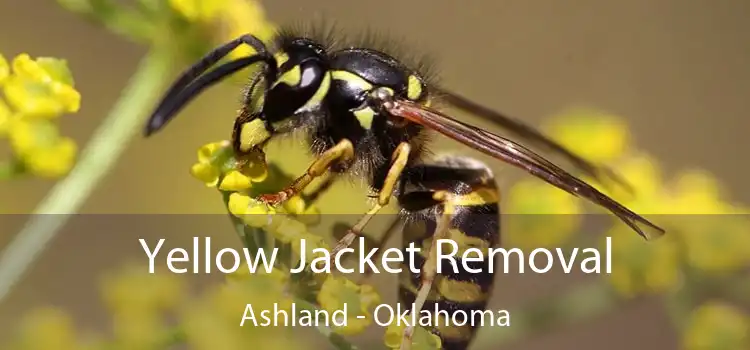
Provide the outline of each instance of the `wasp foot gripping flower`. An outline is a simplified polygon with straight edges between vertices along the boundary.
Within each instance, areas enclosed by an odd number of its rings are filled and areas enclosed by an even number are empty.
[[[581,222],[581,205],[578,199],[563,191],[538,180],[533,179],[518,182],[509,190],[507,212],[515,216],[508,223],[507,235],[508,245],[523,249],[531,249],[551,247],[556,247],[567,242],[577,231]]]
[[[316,207],[308,205],[299,195],[290,198],[279,208],[269,206],[262,202],[255,200],[253,196],[266,191],[275,191],[280,177],[287,178],[278,169],[270,169],[265,161],[265,155],[259,151],[245,155],[239,160],[235,158],[229,140],[209,143],[199,148],[197,155],[198,160],[190,169],[192,175],[209,187],[214,187],[225,192],[230,192],[227,206],[230,213],[244,221],[250,227],[269,229],[276,234],[276,238],[287,244],[299,234],[306,232],[303,226],[316,223],[318,218],[318,212]],[[287,214],[293,215],[294,219],[279,216],[271,220],[271,216],[278,210],[282,210]],[[273,170],[274,176],[269,175]]]
[[[442,341],[437,335],[420,326],[416,326],[412,338],[412,343],[411,348],[415,350],[437,350],[442,349]],[[390,349],[400,349],[403,341],[403,337],[406,327],[407,326],[399,322],[392,322],[386,329],[384,337],[384,344]]]
[[[216,187],[223,191],[241,191],[248,190],[255,183],[264,181],[267,177],[268,171],[262,156],[258,159],[253,158],[252,161],[246,161],[239,163],[234,157],[229,140],[209,143],[199,148],[197,156],[198,162],[193,165],[190,170],[192,175],[199,180],[203,182],[209,187]]]
[[[686,330],[683,337],[686,350],[744,350],[750,348],[750,318],[737,309],[729,305],[719,302],[709,302],[695,309],[691,316]]]
[[[76,159],[77,147],[72,139],[60,135],[56,120],[62,114],[78,112],[80,105],[80,95],[73,86],[74,82],[64,60],[42,57],[34,60],[27,54],[20,54],[12,62],[12,72],[6,60],[0,55],[0,82],[5,100],[0,99],[0,136],[8,138],[13,154],[14,173],[28,173],[42,177],[53,178],[66,175],[72,167]]]
[[[346,325],[342,327],[333,327],[334,332],[344,335],[358,334],[364,331],[370,325],[375,306],[380,303],[380,297],[372,286],[366,285],[358,285],[346,278],[339,276],[329,275],[323,284],[317,297],[319,305],[333,316],[334,311],[348,308]],[[341,323],[342,319],[336,322]],[[363,318],[356,316],[366,316]]]
[[[612,273],[607,276],[611,284],[617,292],[626,297],[632,297],[640,294],[661,293],[676,288],[682,277],[680,267],[680,259],[678,247],[671,236],[662,237],[656,244],[644,241],[641,237],[632,233],[627,227],[619,226],[612,229],[606,236],[611,237],[612,251]]]

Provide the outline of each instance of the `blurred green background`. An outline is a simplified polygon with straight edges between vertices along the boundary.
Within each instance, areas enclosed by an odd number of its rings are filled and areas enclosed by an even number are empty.
[[[657,159],[666,175],[685,168],[700,168],[713,174],[721,183],[728,202],[750,203],[750,166],[744,161],[750,142],[747,136],[750,82],[749,1],[727,0],[721,2],[661,0],[560,2],[555,0],[472,2],[433,0],[358,2],[334,0],[306,1],[262,1],[268,20],[278,24],[303,21],[313,15],[334,20],[346,33],[372,29],[403,39],[436,58],[442,83],[475,100],[536,125],[570,107],[584,106],[604,110],[626,120],[638,147]],[[92,214],[221,214],[226,211],[215,191],[202,187],[186,172],[194,161],[196,149],[207,142],[228,138],[239,99],[242,81],[233,81],[210,90],[183,112],[163,133],[147,141],[137,136],[79,211]],[[21,53],[66,59],[82,97],[80,112],[61,118],[61,132],[75,139],[81,149],[117,99],[147,48],[83,20],[52,1],[29,0],[0,2],[0,52],[9,60]],[[97,276],[130,257],[140,258],[137,251],[122,252],[122,245],[131,245],[133,238],[120,233],[98,240],[65,229],[0,307],[0,339],[11,333],[22,312],[46,303],[66,308],[84,325],[96,326],[102,312],[95,302]],[[521,349],[577,348],[584,349],[679,348],[679,338],[656,299],[644,297],[611,313],[530,336],[504,348]],[[541,276],[502,276],[493,304],[502,307],[581,281],[561,274]],[[20,179],[0,183],[0,213],[22,214],[31,213],[56,182],[50,180]],[[353,186],[341,183],[319,207],[327,214],[356,214],[364,211],[367,205],[349,193]],[[298,174],[310,161],[299,147],[273,147],[268,157],[284,154],[284,169]],[[4,216],[0,241],[0,247],[8,243],[20,226],[18,217]],[[521,173],[499,164],[500,185],[507,188]],[[436,141],[435,149],[464,150],[451,141]],[[232,244],[237,237],[226,234],[226,244]],[[494,348],[491,341],[483,341],[484,349]],[[164,236],[179,237],[179,232],[169,232]],[[175,60],[175,71],[185,63]],[[479,336],[490,338],[490,328]]]

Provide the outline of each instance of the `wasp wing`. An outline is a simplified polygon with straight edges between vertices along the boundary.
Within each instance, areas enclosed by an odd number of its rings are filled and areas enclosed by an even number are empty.
[[[650,239],[663,235],[665,231],[598,190],[564,170],[538,154],[519,144],[510,140],[459,121],[438,111],[407,100],[398,99],[384,103],[384,108],[393,115],[427,127],[486,154],[520,168],[553,185],[574,195],[582,197],[609,210],[646,239]],[[648,233],[638,224],[642,224],[655,231],[655,233]]]
[[[532,127],[520,121],[495,111],[472,101],[460,95],[438,87],[437,91],[440,96],[440,101],[446,102],[452,106],[470,113],[492,122],[505,129],[513,133],[520,138],[544,147],[553,152],[559,153],[588,175],[600,182],[604,184],[603,177],[608,177],[627,190],[633,192],[632,188],[628,183],[612,170],[607,168],[598,166],[582,158],[557,142],[551,139]]]

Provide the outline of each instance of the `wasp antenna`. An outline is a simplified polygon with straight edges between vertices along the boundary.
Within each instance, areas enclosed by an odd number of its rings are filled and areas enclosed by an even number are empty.
[[[145,133],[147,137],[165,125],[189,102],[206,89],[236,72],[252,64],[256,63],[265,59],[265,57],[258,55],[245,57],[231,61],[220,66],[208,73],[200,77],[177,94],[166,100],[159,107],[152,115],[146,126]]]
[[[245,64],[245,66],[261,60],[265,61],[270,68],[267,74],[275,74],[276,61],[272,55],[268,54],[268,50],[261,40],[251,35],[244,35],[214,49],[203,57],[197,62],[183,72],[180,76],[170,87],[163,97],[160,103],[151,115],[144,131],[145,136],[149,136],[164,126],[167,122],[173,118],[175,112],[205,88],[196,87],[194,92],[186,96],[184,90],[189,89],[194,83],[210,81],[209,86],[227,75],[235,72],[243,67],[231,69],[235,65],[240,65],[241,58],[215,69],[212,73],[223,68],[224,76],[219,75],[204,79],[198,78],[213,65],[225,57],[233,50],[243,43],[256,50],[257,54],[247,57],[248,59],[252,58],[252,62]],[[164,111],[175,110],[169,114]],[[165,108],[171,105],[176,107]],[[233,66],[225,67],[233,64]]]

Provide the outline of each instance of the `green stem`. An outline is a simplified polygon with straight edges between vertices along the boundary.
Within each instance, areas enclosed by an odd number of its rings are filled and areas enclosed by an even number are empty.
[[[57,184],[35,210],[30,220],[0,255],[0,300],[6,297],[13,287],[43,250],[65,224],[72,214],[76,213],[98,184],[112,168],[126,148],[132,138],[140,132],[143,120],[169,78],[173,65],[171,53],[154,50],[146,55],[117,103],[97,130],[80,156],[79,160],[71,173]]]

